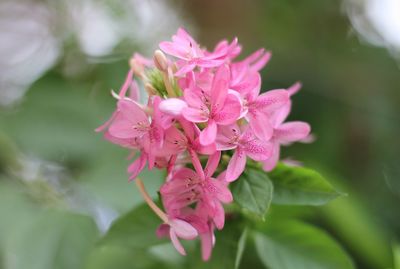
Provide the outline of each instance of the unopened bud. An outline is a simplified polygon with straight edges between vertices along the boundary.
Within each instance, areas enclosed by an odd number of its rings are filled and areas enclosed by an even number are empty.
[[[167,70],[168,66],[168,61],[164,53],[160,50],[156,50],[154,54],[153,60],[156,68],[160,70],[161,71],[165,72]]]
[[[148,94],[149,95],[157,95],[157,90],[151,85],[153,84],[147,83],[144,86],[146,91]]]
[[[136,76],[141,77],[144,75],[144,68],[142,64],[138,62],[135,58],[131,58],[129,62],[129,64],[133,72]]]

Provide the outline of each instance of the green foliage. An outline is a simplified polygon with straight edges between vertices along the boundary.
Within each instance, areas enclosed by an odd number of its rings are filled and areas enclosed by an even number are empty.
[[[238,269],[240,265],[246,245],[248,236],[248,230],[249,229],[245,228],[242,234],[239,239],[237,251],[235,259],[235,269]]]
[[[165,242],[157,237],[155,231],[161,222],[161,220],[150,210],[146,204],[142,204],[142,205],[134,209],[116,220],[112,225],[107,233],[101,241],[101,244],[104,244],[120,246],[131,248],[144,249],[156,245],[161,244]]]
[[[82,268],[90,251],[93,247],[98,237],[98,231],[96,225],[91,218],[85,216],[63,211],[48,210],[44,212],[28,227],[19,231],[18,236],[15,237],[13,242],[10,242],[9,248],[15,253],[19,253],[18,259],[14,259],[8,256],[8,264],[13,264],[12,268],[21,269],[63,269]]]
[[[300,222],[280,220],[269,224],[261,231],[255,232],[255,241],[258,254],[265,267],[271,269],[335,269],[339,268],[344,269],[349,269],[354,268],[352,261],[339,245],[326,233],[314,227]]]
[[[262,218],[264,217],[269,207],[272,200],[273,192],[273,186],[266,173],[255,169],[250,168],[232,185],[232,191],[234,198],[235,202],[239,204],[242,208],[255,214]]]
[[[341,195],[341,194],[334,189],[331,184],[327,181],[318,173],[310,169],[302,167],[292,167],[279,163],[277,167],[268,174],[274,186],[274,192],[273,203],[287,205],[322,205]]]

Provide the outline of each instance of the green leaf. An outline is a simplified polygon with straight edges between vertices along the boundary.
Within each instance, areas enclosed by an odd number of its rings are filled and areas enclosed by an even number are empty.
[[[263,218],[267,211],[270,205],[272,199],[273,191],[273,186],[266,173],[259,170],[248,168],[237,181],[233,184],[232,189],[234,200],[244,209],[256,214],[262,218]]]
[[[128,248],[117,246],[102,245],[95,248],[92,252],[88,259],[85,269],[120,269],[155,268],[154,265],[159,264],[159,262],[154,256],[150,254],[145,250],[141,250],[137,249],[133,250]]]
[[[248,233],[248,229],[246,227],[245,229],[240,237],[238,242],[238,246],[235,261],[235,267],[233,268],[237,269],[239,268],[241,260],[243,256],[243,253],[245,249],[247,240]]]
[[[98,237],[98,230],[96,225],[92,219],[86,216],[76,214],[64,211],[47,210],[43,213],[34,221],[28,225],[25,229],[18,231],[18,236],[8,246],[8,253],[14,253],[19,256],[17,258],[6,255],[6,263],[13,268],[18,269],[59,269],[82,268],[86,260]]]
[[[338,243],[337,243],[325,232],[309,225],[295,221],[280,221],[273,223],[269,223],[262,232],[256,232],[255,237],[256,249],[259,256],[266,268],[273,269],[346,269],[355,268],[351,260]]]
[[[400,245],[396,243],[395,244],[394,243],[392,247],[393,249],[394,265],[394,269],[400,269]]]
[[[162,221],[150,210],[146,204],[143,204],[117,219],[112,225],[108,232],[101,241],[102,244],[106,244],[141,249],[166,242],[156,236],[156,230],[158,226]]]
[[[274,170],[269,173],[269,177],[273,183],[274,187],[274,195],[273,203],[288,205],[322,205],[341,195],[341,194],[334,189],[331,184],[327,181],[318,173],[310,169],[302,167],[292,167],[280,163]]]

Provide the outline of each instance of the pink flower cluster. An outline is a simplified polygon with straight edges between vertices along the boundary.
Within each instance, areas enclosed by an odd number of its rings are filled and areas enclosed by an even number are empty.
[[[110,120],[97,129],[104,132],[105,138],[111,142],[140,153],[128,168],[131,180],[141,180],[137,177],[147,164],[149,170],[155,168],[167,170],[166,180],[160,190],[164,211],[147,199],[150,206],[163,221],[157,232],[158,236],[169,236],[177,250],[184,255],[185,251],[178,238],[189,240],[199,237],[201,241],[203,259],[208,260],[215,242],[214,229],[223,229],[225,217],[223,204],[231,203],[233,198],[228,186],[230,182],[237,180],[244,171],[248,159],[261,163],[265,171],[273,170],[279,160],[280,146],[307,139],[310,132],[310,126],[303,122],[284,122],[291,110],[291,96],[299,90],[301,84],[297,83],[287,89],[277,89],[260,93],[261,83],[260,71],[270,59],[270,53],[262,49],[241,60],[235,61],[242,49],[235,38],[231,43],[225,40],[218,43],[213,51],[208,51],[200,46],[185,30],[179,29],[170,41],[161,42],[152,62],[136,53],[130,61],[131,68],[124,84],[119,93],[112,93],[118,99],[117,107]],[[148,94],[147,103],[140,103],[138,80],[142,83]],[[162,82],[161,87],[154,82],[155,75]],[[140,188],[146,199],[145,188]]]

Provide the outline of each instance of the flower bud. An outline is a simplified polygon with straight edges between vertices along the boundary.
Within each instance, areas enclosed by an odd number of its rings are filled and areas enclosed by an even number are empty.
[[[157,95],[157,90],[151,85],[153,84],[147,83],[144,86],[146,91],[148,94],[149,95]]]
[[[166,57],[164,53],[162,51],[158,50],[156,50],[153,57],[154,63],[157,69],[164,72],[167,71],[168,66],[168,62]]]

